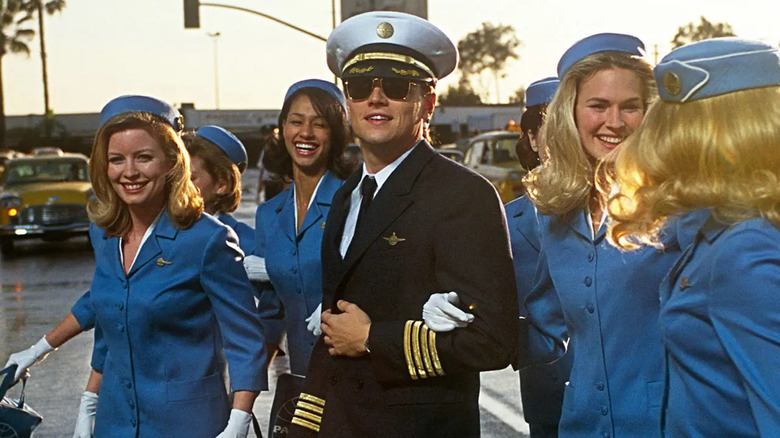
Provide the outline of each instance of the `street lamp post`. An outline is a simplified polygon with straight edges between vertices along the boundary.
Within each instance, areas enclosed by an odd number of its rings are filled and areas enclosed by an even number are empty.
[[[215,109],[219,109],[219,89],[218,66],[218,39],[221,35],[221,33],[217,31],[218,32],[208,33],[206,34],[212,39],[213,43],[214,65],[214,75],[215,97]]]

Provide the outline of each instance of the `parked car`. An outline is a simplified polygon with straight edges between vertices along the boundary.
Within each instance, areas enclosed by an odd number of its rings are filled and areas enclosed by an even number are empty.
[[[516,154],[516,146],[521,134],[520,132],[500,131],[493,131],[481,134],[469,139],[463,161],[464,166],[468,167],[482,175],[493,183],[504,203],[523,195],[524,191],[522,180],[525,173]]]
[[[33,149],[32,154],[35,156],[52,155],[56,155],[60,156],[64,154],[63,150],[61,148],[57,147],[45,146],[47,147],[38,147]]]
[[[14,240],[26,238],[41,238],[48,241],[63,240],[76,235],[86,235],[89,229],[90,221],[87,214],[87,205],[96,201],[90,184],[87,157],[81,154],[63,153],[64,154],[29,156],[8,160],[5,171],[0,182],[0,252],[7,257],[14,253]]]
[[[22,156],[24,154],[11,150],[4,150],[0,152],[0,177],[1,179],[7,161],[14,158]]]

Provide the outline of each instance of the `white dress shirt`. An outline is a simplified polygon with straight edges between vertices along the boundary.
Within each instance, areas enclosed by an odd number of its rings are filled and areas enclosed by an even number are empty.
[[[346,219],[340,247],[340,255],[344,258],[354,235],[361,202],[362,201],[361,190],[362,181],[365,176],[374,176],[377,186],[373,196],[376,197],[383,185],[394,171],[415,148],[415,146],[403,154],[390,164],[386,166],[377,173],[372,175],[367,171],[365,163],[363,165],[363,170],[360,182],[352,192],[350,198],[350,209]]]

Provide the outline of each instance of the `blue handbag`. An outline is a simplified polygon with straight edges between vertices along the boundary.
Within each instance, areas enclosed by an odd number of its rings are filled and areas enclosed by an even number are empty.
[[[42,417],[24,403],[24,392],[26,384],[26,378],[22,378],[22,389],[18,399],[6,397],[6,393],[10,387],[14,385],[14,376],[18,365],[12,365],[0,371],[0,376],[4,376],[0,385],[0,438],[28,438],[32,436],[34,430],[42,421]]]

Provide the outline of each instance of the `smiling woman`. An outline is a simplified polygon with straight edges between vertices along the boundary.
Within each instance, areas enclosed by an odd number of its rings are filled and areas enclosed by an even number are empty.
[[[345,153],[349,134],[344,95],[333,83],[314,79],[296,82],[288,90],[279,118],[280,138],[269,146],[264,159],[265,168],[281,175],[291,184],[289,188],[258,207],[256,215],[256,256],[264,260],[274,290],[261,295],[260,308],[264,330],[277,333],[281,324],[286,332],[291,372],[305,376],[310,355],[319,332],[320,305],[322,298],[322,271],[320,257],[320,249],[325,223],[333,195],[355,166]],[[279,301],[283,304],[284,322],[280,324],[281,314],[271,312]],[[278,339],[268,339],[271,344],[278,344]]]
[[[663,385],[663,349],[658,324],[659,305],[658,292],[662,278],[679,255],[680,249],[676,241],[668,241],[664,250],[649,248],[625,254],[605,242],[606,215],[602,213],[606,198],[595,187],[596,171],[640,124],[649,103],[656,93],[650,65],[641,57],[644,44],[634,36],[618,34],[597,34],[577,42],[563,56],[559,64],[560,88],[547,109],[547,116],[541,131],[541,147],[545,161],[526,178],[529,196],[537,207],[540,247],[534,287],[523,303],[530,325],[528,341],[532,363],[548,363],[561,356],[568,345],[575,350],[570,378],[566,385],[558,433],[560,437],[599,436],[650,436],[659,434],[660,414],[659,408]]]

